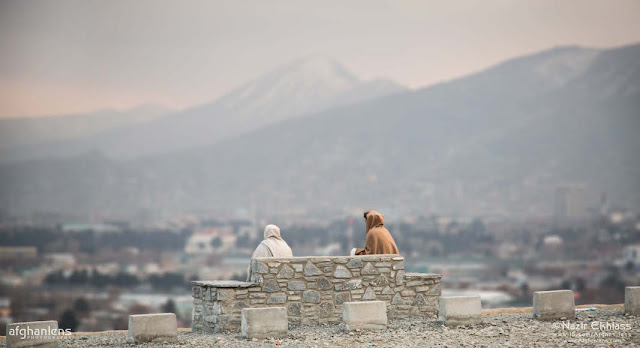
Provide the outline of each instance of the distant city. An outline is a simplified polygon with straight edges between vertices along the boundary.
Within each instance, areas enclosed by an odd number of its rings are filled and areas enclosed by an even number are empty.
[[[181,327],[190,327],[192,302],[190,281],[213,279],[246,279],[250,254],[262,238],[262,228],[271,221],[256,216],[246,219],[226,219],[204,218],[191,215],[145,224],[123,221],[56,222],[54,217],[5,221],[0,226],[0,313],[2,322],[12,322],[57,319],[62,327],[68,327],[76,331],[98,331],[127,328],[129,313],[176,312]],[[580,199],[581,187],[558,187],[555,197],[555,214],[552,218],[524,220],[465,219],[448,216],[387,216],[387,224],[407,262],[407,271],[439,273],[443,275],[443,295],[480,294],[484,307],[529,306],[533,291],[561,288],[574,290],[577,303],[619,303],[624,301],[624,286],[640,282],[640,213],[609,208],[604,195],[601,212],[587,213]],[[364,222],[360,216],[346,216],[332,221],[316,222],[289,220],[280,222],[282,234],[297,255],[346,255],[352,246],[364,246]]]

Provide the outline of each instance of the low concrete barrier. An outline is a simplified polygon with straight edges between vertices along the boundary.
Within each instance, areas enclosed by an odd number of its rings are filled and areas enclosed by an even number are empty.
[[[60,340],[65,335],[58,330],[58,321],[36,321],[34,322],[25,322],[9,324],[6,327],[6,340],[7,348],[29,347],[48,348],[59,348]]]
[[[555,290],[553,291],[540,291],[534,292],[533,299],[533,317],[540,320],[569,319],[575,319],[575,303],[573,291],[569,290]]]
[[[169,341],[177,338],[177,321],[175,313],[161,313],[159,314],[153,314],[131,315],[129,317],[128,336],[130,342],[135,343],[139,343],[166,340]]]
[[[265,308],[246,308],[242,309],[241,322],[241,330],[242,336],[249,338],[265,338],[270,337],[279,338],[286,337],[288,330],[288,326],[287,309],[284,307],[267,307]]]
[[[481,313],[482,315],[481,301],[479,296],[455,296],[451,297],[441,297],[439,300],[439,320],[447,326],[471,325],[480,324],[481,322]]]
[[[640,316],[640,286],[631,286],[625,288],[625,303],[624,307],[625,309],[625,313],[628,313],[629,315]]]
[[[368,301],[364,302],[345,302],[343,305],[343,321],[345,325],[345,329],[348,331],[359,329],[380,330],[386,329],[387,325],[387,313],[386,302],[382,301]]]

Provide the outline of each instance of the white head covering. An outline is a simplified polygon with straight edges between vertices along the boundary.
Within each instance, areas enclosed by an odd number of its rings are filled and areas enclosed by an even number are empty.
[[[271,224],[266,226],[264,233],[264,239],[258,246],[253,253],[252,258],[265,257],[279,257],[283,258],[288,257],[292,257],[292,250],[288,245],[281,237],[279,227]],[[249,267],[247,278],[248,283],[251,279],[251,272]]]
[[[282,238],[280,234],[280,229],[275,225],[269,224],[271,225],[267,225],[264,231],[264,239],[256,249],[253,254],[252,258],[261,257],[293,257],[291,249],[288,245]]]
[[[268,224],[270,225],[267,225],[264,231],[264,239],[266,240],[269,238],[275,238],[279,240],[283,240],[282,239],[280,235],[280,230],[278,226],[272,224]]]

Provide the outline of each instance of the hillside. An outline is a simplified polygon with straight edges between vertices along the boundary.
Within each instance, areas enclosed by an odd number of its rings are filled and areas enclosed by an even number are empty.
[[[87,137],[105,131],[151,121],[167,114],[172,111],[160,105],[146,104],[131,109],[122,111],[110,109],[87,113],[68,115],[57,115],[40,117],[0,119],[0,158],[6,155],[7,151],[27,145],[32,145]]]
[[[161,215],[188,212],[230,214],[253,203],[265,214],[314,214],[320,216],[341,214],[350,209],[376,208],[390,214],[429,213],[494,216],[537,216],[550,214],[555,186],[576,182],[585,188],[585,208],[595,205],[600,192],[608,192],[612,201],[632,207],[640,207],[640,165],[636,160],[640,147],[640,45],[601,51],[574,47],[561,47],[502,63],[479,73],[430,87],[327,110],[305,117],[291,119],[209,146],[128,161],[114,161],[98,155],[86,155],[64,161],[37,161],[0,167],[2,187],[0,208],[13,213],[40,211],[83,211],[119,215],[150,213]]]

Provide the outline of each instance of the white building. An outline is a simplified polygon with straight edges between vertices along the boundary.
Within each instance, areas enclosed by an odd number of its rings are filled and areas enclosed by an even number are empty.
[[[624,264],[626,264],[630,262],[639,267],[640,263],[640,244],[637,244],[633,245],[625,246],[623,250],[623,260]]]
[[[235,246],[236,239],[237,239],[235,235],[227,231],[222,231],[216,228],[203,228],[195,231],[187,241],[185,247],[185,252],[188,254],[210,254],[222,252],[229,250]]]

